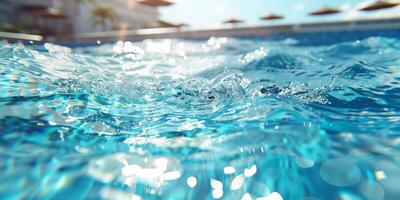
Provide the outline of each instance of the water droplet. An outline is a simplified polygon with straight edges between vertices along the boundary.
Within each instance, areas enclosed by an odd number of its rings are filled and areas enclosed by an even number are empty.
[[[283,200],[282,195],[281,197],[280,193],[276,192],[273,192],[267,196],[263,197],[260,197],[255,200]]]
[[[180,178],[181,174],[179,171],[170,171],[172,172],[167,172],[162,175],[161,178],[163,180],[175,180]]]
[[[245,193],[241,199],[242,200],[252,200],[252,198],[250,194],[249,193]]]
[[[242,173],[241,175],[237,176],[232,180],[230,188],[232,190],[238,190],[243,185],[245,177]]]
[[[218,199],[222,197],[223,195],[223,190],[221,189],[215,189],[212,191],[212,195],[214,199]]]
[[[320,170],[321,177],[327,182],[330,184],[337,186],[343,187],[350,186],[357,184],[361,179],[361,172],[357,165],[352,161],[351,160],[343,159],[332,159],[323,163]]]
[[[222,182],[219,181],[214,179],[211,179],[210,183],[212,188],[217,189],[222,189],[223,185]]]
[[[362,183],[358,186],[358,187],[361,193],[366,199],[371,200],[380,200],[384,199],[385,193],[383,188],[378,182],[366,181]]]
[[[225,174],[231,174],[235,173],[235,168],[232,166],[228,166],[223,168],[225,169],[223,170]]]
[[[245,168],[244,170],[244,174],[246,177],[250,177],[254,175],[257,171],[257,167],[256,165],[252,165],[249,169]]]
[[[297,165],[301,167],[302,168],[310,168],[314,166],[315,162],[315,161],[310,159],[298,157],[296,157],[295,160]]]
[[[194,188],[197,184],[197,180],[196,177],[190,176],[192,177],[188,177],[187,180],[187,184],[190,188]]]

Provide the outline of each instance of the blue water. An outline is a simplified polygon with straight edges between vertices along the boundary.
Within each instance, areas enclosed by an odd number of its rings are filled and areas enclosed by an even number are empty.
[[[305,44],[301,39],[288,37],[275,40],[243,38],[214,38],[195,41],[174,39],[105,43],[88,46],[68,47],[49,43],[25,45],[0,41],[0,199],[185,199],[334,200],[400,200],[400,37],[387,37],[372,35],[359,40],[354,39],[328,44]]]

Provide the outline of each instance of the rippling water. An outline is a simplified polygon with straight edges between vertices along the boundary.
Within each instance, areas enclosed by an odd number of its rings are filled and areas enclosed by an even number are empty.
[[[70,48],[49,43],[24,46],[0,41],[0,199],[203,199],[316,200],[321,199],[362,200],[400,199],[400,56],[400,39],[388,37],[374,37],[329,45],[308,46],[300,45],[298,40],[292,38],[276,41],[254,39],[212,38],[202,41],[176,40],[147,40],[140,42],[118,42],[86,47]]]

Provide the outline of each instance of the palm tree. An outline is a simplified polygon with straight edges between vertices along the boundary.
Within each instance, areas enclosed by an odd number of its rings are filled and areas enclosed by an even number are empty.
[[[112,9],[110,8],[99,6],[97,7],[95,7],[92,11],[93,23],[92,23],[94,27],[98,26],[99,24],[102,28],[102,31],[106,31],[107,25],[107,21],[109,21],[114,22],[118,17],[117,13]]]

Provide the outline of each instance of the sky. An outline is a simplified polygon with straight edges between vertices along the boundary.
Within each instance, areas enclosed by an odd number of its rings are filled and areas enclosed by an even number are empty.
[[[362,12],[357,9],[376,0],[169,0],[175,3],[175,5],[160,9],[161,15],[161,19],[172,22],[189,24],[191,28],[212,28],[221,26],[221,21],[231,17],[239,18],[246,21],[245,25],[250,25],[285,24],[289,23],[312,22],[326,20],[342,20],[358,18],[395,17],[394,16],[400,17],[400,6],[379,11],[369,12]],[[326,6],[328,6],[345,10],[343,13],[332,16],[307,16],[307,13]],[[271,13],[277,14],[285,16],[285,19],[277,21],[263,21],[258,19],[262,16]]]

